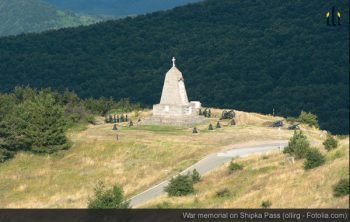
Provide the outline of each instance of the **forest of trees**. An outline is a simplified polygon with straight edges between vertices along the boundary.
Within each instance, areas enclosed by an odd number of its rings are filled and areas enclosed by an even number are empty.
[[[27,151],[35,153],[52,153],[61,150],[68,149],[70,145],[65,133],[68,128],[80,123],[94,122],[94,115],[105,115],[111,110],[115,108],[126,113],[140,106],[136,104],[130,104],[128,100],[115,101],[111,98],[87,99],[81,99],[73,92],[67,90],[61,94],[50,89],[44,89],[39,91],[28,87],[17,87],[10,93],[0,94],[0,163],[12,157],[18,151]]]
[[[201,101],[204,106],[209,106],[264,113],[272,113],[273,108],[278,116],[297,116],[301,110],[314,113],[318,116],[320,127],[336,134],[347,134],[349,129],[348,30],[348,16],[343,17],[342,26],[326,26],[325,12],[333,7],[334,1],[300,0],[287,1],[283,0],[264,1],[228,0],[208,0],[171,10],[106,22],[86,27],[71,28],[39,34],[31,34],[0,39],[0,91],[7,92],[19,85],[27,85],[39,88],[51,87],[61,92],[66,88],[73,90],[82,98],[112,97],[116,99],[129,98],[131,102],[138,102],[147,107],[159,102],[165,73],[171,66],[171,57],[176,56],[178,67],[183,73],[189,99]],[[344,15],[348,15],[347,3],[338,1]]]

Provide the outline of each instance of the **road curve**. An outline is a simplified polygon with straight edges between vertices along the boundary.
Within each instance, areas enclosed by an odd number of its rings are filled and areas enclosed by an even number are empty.
[[[214,153],[207,156],[193,165],[181,172],[180,174],[186,174],[193,171],[195,169],[202,175],[215,168],[229,161],[234,157],[240,157],[247,156],[251,154],[264,153],[274,150],[284,149],[282,148],[287,145],[287,141],[282,141],[278,143],[275,143],[250,146],[240,148],[232,149],[221,152]],[[163,194],[164,193],[164,189],[168,184],[170,180],[166,180],[130,198],[129,200],[132,207],[142,204],[155,198]]]

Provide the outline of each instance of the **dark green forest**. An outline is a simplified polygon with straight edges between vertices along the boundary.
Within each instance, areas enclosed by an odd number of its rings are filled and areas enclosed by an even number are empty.
[[[0,39],[0,91],[8,92],[18,85],[27,85],[38,88],[51,87],[62,92],[67,88],[74,91],[81,97],[111,97],[115,99],[130,98],[130,102],[139,102],[146,107],[159,102],[165,74],[171,66],[171,57],[176,56],[178,67],[183,73],[190,100],[200,100],[204,106],[209,106],[255,112],[270,113],[275,109],[275,114],[285,116],[297,116],[302,110],[316,114],[319,119],[320,127],[337,134],[347,134],[349,129],[349,91],[348,6],[346,1],[293,0],[208,0],[203,2],[176,8],[172,10],[102,23],[86,27],[71,28],[39,34],[30,34]],[[342,26],[327,26],[325,14],[335,4],[341,8],[343,17]]]

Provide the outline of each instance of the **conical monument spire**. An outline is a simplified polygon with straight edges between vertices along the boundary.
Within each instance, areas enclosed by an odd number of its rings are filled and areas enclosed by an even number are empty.
[[[159,125],[165,125],[188,126],[193,126],[199,123],[201,123],[206,120],[203,116],[199,116],[199,111],[201,107],[201,103],[199,101],[195,101],[189,102],[188,99],[182,74],[177,68],[175,62],[176,60],[174,56],[172,59],[172,66],[166,74],[165,77],[160,103],[153,105],[153,113],[151,117],[149,117],[142,121],[142,124]]]
[[[184,80],[182,74],[177,68],[175,64],[176,59],[173,57],[172,61],[173,65],[171,69],[167,72],[164,83],[163,88],[160,104],[173,105],[188,105],[189,103],[185,87]]]

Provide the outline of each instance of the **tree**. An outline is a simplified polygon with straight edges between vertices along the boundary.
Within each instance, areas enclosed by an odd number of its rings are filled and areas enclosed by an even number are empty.
[[[213,130],[213,127],[211,123],[210,123],[208,127],[208,130]]]
[[[294,131],[294,135],[293,136],[288,143],[287,147],[285,147],[283,153],[287,153],[293,156],[298,159],[305,158],[306,156],[306,155],[310,149],[310,144],[307,138],[302,132],[303,131]]]
[[[325,162],[325,157],[315,148],[311,148],[307,153],[306,157],[306,161],[304,163],[304,169],[307,170],[315,168],[324,164]]]
[[[117,208],[129,208],[129,202],[125,200],[122,187],[118,185],[114,185],[111,189],[107,189],[103,183],[99,182],[95,188],[95,193],[94,197],[89,199],[88,202],[88,208],[93,209],[98,209]]]
[[[327,134],[327,138],[326,139],[323,143],[324,146],[327,151],[329,151],[337,148],[338,144],[338,142],[331,134]]]
[[[184,196],[189,194],[194,193],[193,182],[192,177],[191,179],[190,175],[178,175],[178,176],[171,179],[169,184],[168,185],[165,189],[165,192],[167,192],[169,196]]]
[[[217,128],[221,128],[221,126],[220,122],[217,122],[216,127]]]
[[[340,179],[337,183],[338,184],[335,184],[333,188],[333,192],[335,197],[339,197],[349,195],[349,178],[342,178],[344,179]]]
[[[40,153],[52,153],[58,150],[68,149],[70,145],[65,135],[65,132],[67,128],[67,121],[64,115],[64,108],[61,106],[56,104],[54,99],[51,94],[46,94],[41,92],[32,100],[27,100],[16,106],[16,109],[11,113],[6,116],[2,124],[4,127],[1,134],[5,134],[5,146],[11,147],[15,150],[28,150]]]
[[[312,112],[307,112],[301,111],[300,116],[299,114],[298,120],[299,122],[304,123],[312,127],[313,126],[317,128],[319,128],[318,119],[317,121],[317,116],[311,113]]]
[[[195,168],[192,172],[192,175],[191,175],[193,183],[196,183],[200,181],[201,177],[199,173]]]

